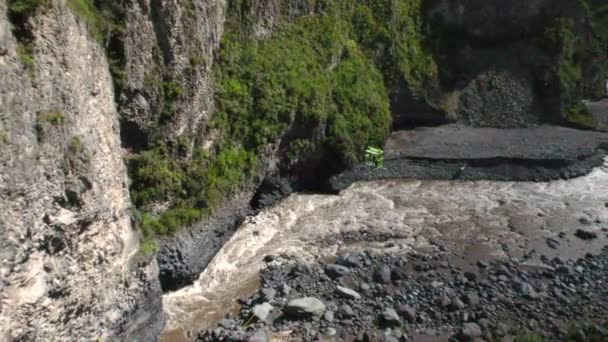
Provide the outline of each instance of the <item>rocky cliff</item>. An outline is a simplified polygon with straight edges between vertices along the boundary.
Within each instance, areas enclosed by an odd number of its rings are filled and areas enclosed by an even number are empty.
[[[37,9],[21,26],[30,36],[28,52],[24,52],[23,42],[16,39],[15,26],[7,18],[7,2],[0,2],[0,134],[2,138],[0,145],[0,237],[2,266],[0,277],[2,340],[52,340],[132,339],[144,336],[156,336],[162,327],[163,316],[160,305],[156,263],[138,260],[139,233],[133,229],[129,213],[130,203],[126,169],[123,163],[118,119],[109,69],[104,50],[91,35],[84,23],[61,0]],[[24,58],[31,58],[31,63],[24,63]]]
[[[1,306],[0,325],[7,327],[4,339],[36,340],[52,336],[61,339],[148,339],[162,329],[159,274],[165,291],[192,282],[251,208],[290,192],[290,187],[319,190],[332,174],[359,162],[366,145],[382,145],[393,127],[455,121],[471,126],[518,127],[548,122],[587,128],[605,128],[602,119],[588,113],[582,100],[601,97],[606,67],[606,31],[599,1],[515,1],[506,6],[500,1],[381,0],[333,1],[287,0],[261,1],[142,0],[98,1],[74,0],[4,0],[0,2],[0,200]]]

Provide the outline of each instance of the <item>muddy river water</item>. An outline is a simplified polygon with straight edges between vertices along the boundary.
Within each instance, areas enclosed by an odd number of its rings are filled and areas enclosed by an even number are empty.
[[[580,227],[600,232],[608,226],[608,160],[588,175],[580,178],[540,183],[526,182],[393,180],[357,183],[337,195],[294,194],[276,205],[245,221],[236,233],[215,257],[193,285],[164,296],[163,302],[168,321],[162,341],[186,341],[184,332],[211,327],[228,312],[236,308],[236,299],[253,294],[257,289],[258,272],[264,265],[265,255],[285,254],[307,259],[325,258],[347,249],[377,249],[395,253],[404,253],[412,250],[431,251],[438,246],[451,252],[459,265],[465,268],[480,259],[487,260],[514,257],[523,259],[524,253],[535,250],[526,256],[527,262],[534,263],[543,254],[551,257],[559,253],[547,246],[546,239],[566,233],[559,251],[560,256],[575,256],[601,249],[606,242],[604,238],[591,242],[583,242],[572,235]],[[391,236],[390,241],[370,242],[342,238],[348,231],[357,231],[359,236]]]

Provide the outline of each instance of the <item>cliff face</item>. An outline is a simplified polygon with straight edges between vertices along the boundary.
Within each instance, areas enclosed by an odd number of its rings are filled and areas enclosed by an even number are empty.
[[[124,59],[124,84],[118,99],[123,127],[123,141],[127,147],[133,147],[137,150],[164,140],[176,140],[181,137],[191,149],[194,144],[202,144],[200,133],[205,129],[213,109],[213,88],[212,73],[213,51],[218,45],[222,35],[225,5],[223,1],[168,1],[148,0],[130,2],[124,5],[126,13],[126,27],[119,46],[115,47]]]
[[[549,123],[568,125],[577,127],[606,129],[603,118],[592,114],[586,109],[582,99],[594,100],[604,96],[606,76],[608,69],[606,46],[604,14],[600,13],[600,4],[593,1],[549,1],[543,0],[506,2],[469,0],[455,1],[431,0],[425,2],[424,16],[434,57],[440,67],[439,80],[446,99],[437,107],[447,114],[449,118],[472,126],[483,127],[518,127]],[[405,108],[398,108],[399,112],[408,112],[408,100],[406,96],[399,102]],[[404,118],[416,121],[416,117]]]
[[[30,48],[34,62],[26,68],[22,65],[23,54],[7,16],[7,3],[2,1],[0,7],[0,160],[0,283],[2,340],[87,340],[124,338],[131,341],[135,336],[155,336],[162,327],[163,316],[160,306],[156,262],[138,262],[138,233],[133,229],[128,211],[130,206],[126,169],[123,163],[119,135],[119,127],[110,74],[104,51],[91,36],[83,22],[73,15],[64,2],[58,1],[38,10],[26,24],[33,39]]]
[[[604,80],[606,36],[596,11],[601,1],[526,1],[360,0],[356,1],[264,0],[141,0],[137,1],[7,0],[0,2],[0,267],[1,325],[8,328],[3,338],[28,340],[51,336],[61,339],[148,339],[162,329],[159,272],[165,289],[177,288],[194,279],[251,208],[253,194],[266,177],[282,176],[311,189],[333,173],[360,160],[364,146],[382,144],[392,125],[459,121],[472,126],[517,127],[549,122],[605,129],[581,107],[581,98],[596,98]],[[255,198],[273,199],[290,191],[287,181],[272,179]]]

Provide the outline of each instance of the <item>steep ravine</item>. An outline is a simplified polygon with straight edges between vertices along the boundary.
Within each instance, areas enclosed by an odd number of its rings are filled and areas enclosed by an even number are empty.
[[[487,179],[545,180],[581,176],[600,164],[605,148],[601,138],[582,144],[584,153],[540,160],[468,157],[460,159],[408,156],[391,159],[386,172],[351,168],[327,184],[329,176],[359,162],[366,144],[381,145],[393,127],[455,122],[469,126],[522,128],[545,122],[605,130],[608,112],[594,101],[602,95],[605,53],[595,49],[604,43],[585,2],[520,1],[508,12],[501,1],[369,0],[312,1],[294,0],[187,0],[94,1],[66,0],[0,0],[0,312],[1,340],[154,340],[165,325],[160,293],[198,286],[199,276],[214,272],[214,261],[227,252],[244,218],[294,190],[340,191],[357,181],[401,177]],[[482,35],[467,20],[489,11],[501,17],[474,22],[485,28]],[[316,206],[339,197],[312,195]],[[180,320],[174,305],[168,308],[172,324]],[[544,23],[546,16],[560,16],[561,21]],[[464,174],[458,172],[463,162],[471,164]],[[591,11],[602,4],[589,0]],[[536,31],[536,21],[549,25]],[[178,298],[184,289],[165,298]],[[455,7],[459,16],[446,15]]]

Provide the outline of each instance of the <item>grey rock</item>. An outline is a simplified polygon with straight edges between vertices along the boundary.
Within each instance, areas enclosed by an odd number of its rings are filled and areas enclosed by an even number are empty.
[[[435,281],[431,282],[431,287],[436,288],[438,288],[444,286],[444,283],[439,281]]]
[[[383,311],[381,315],[383,322],[387,324],[387,325],[394,326],[400,325],[401,321],[399,316],[395,309],[391,308],[388,308]]]
[[[489,267],[489,264],[487,262],[480,260],[478,261],[477,262],[477,266],[481,268],[482,268],[486,269],[485,268]]]
[[[569,275],[567,274],[572,274],[573,272],[572,268],[570,266],[562,265],[560,266],[558,266],[555,270],[556,273],[560,274]]]
[[[453,311],[463,310],[466,306],[460,299],[456,298],[454,298],[449,305],[449,309]]]
[[[259,329],[255,331],[255,332],[248,340],[248,342],[270,342],[269,334],[268,333],[266,329]]]
[[[475,323],[465,323],[461,328],[460,332],[460,336],[459,336],[461,341],[473,341],[481,337],[482,335],[482,331],[479,325]]]
[[[391,281],[391,267],[386,264],[380,264],[376,269],[373,276],[374,280],[379,283],[384,284],[389,284]]]
[[[340,296],[345,298],[357,300],[357,299],[361,299],[361,295],[357,292],[351,289],[345,287],[339,286],[337,286],[336,291],[336,293]]]
[[[474,292],[467,292],[464,297],[464,299],[465,303],[466,303],[473,306],[477,305],[481,302],[480,301],[478,294]]]
[[[484,330],[487,330],[491,328],[491,321],[488,319],[482,318],[484,319],[481,319],[477,322],[480,327]]]
[[[366,283],[362,283],[360,286],[361,291],[369,291],[371,289],[370,285]]]
[[[579,222],[584,225],[591,225],[592,223],[592,221],[587,217],[581,217],[580,219],[579,217]]]
[[[561,244],[560,241],[554,238],[548,238],[546,239],[546,243],[550,248],[554,249],[558,249],[559,248]]]
[[[334,279],[342,277],[347,275],[350,274],[350,270],[346,267],[341,265],[334,264],[330,264],[325,267],[325,273],[330,277]]]
[[[450,297],[448,295],[444,294],[437,298],[437,302],[441,307],[446,308],[452,303],[452,301]]]
[[[286,313],[291,316],[300,317],[321,316],[324,312],[326,308],[324,303],[320,300],[316,298],[312,297],[303,298],[295,299],[289,302],[285,308]]]
[[[598,237],[597,233],[589,229],[585,229],[581,228],[576,230],[575,235],[577,237],[580,239],[585,240],[590,240],[595,239]]]
[[[291,292],[291,287],[287,284],[281,284],[279,288],[281,293],[286,296]]]
[[[341,265],[353,268],[358,268],[362,267],[362,263],[360,257],[356,255],[348,254],[343,254],[345,255],[340,255],[337,260],[337,263]]]
[[[325,321],[330,322],[330,323],[334,321],[334,312],[329,310],[324,313],[323,318]]]
[[[218,326],[223,327],[221,328],[229,329],[237,325],[237,322],[235,320],[231,319],[222,319],[218,324]]]
[[[477,279],[477,275],[475,273],[471,272],[465,272],[464,277],[469,281],[476,281]]]
[[[331,337],[335,336],[337,333],[336,329],[331,327],[330,327],[326,329],[325,334],[326,336]]]
[[[265,321],[270,313],[273,309],[272,305],[268,303],[262,303],[264,304],[259,304],[253,307],[252,312],[255,317],[259,320],[261,321]]]
[[[415,322],[416,320],[416,313],[415,309],[414,309],[408,305],[399,305],[396,309],[397,313],[408,321],[411,322]]]
[[[270,302],[271,301],[275,298],[276,294],[276,290],[272,288],[265,288],[261,290],[261,293],[263,300]]]
[[[531,284],[524,282],[520,284],[519,289],[520,292],[523,297],[529,299],[538,299],[539,297],[538,293],[536,291],[532,286]]]
[[[356,316],[351,306],[344,304],[345,305],[341,305],[338,309],[338,313],[340,313],[343,317],[348,318]]]

